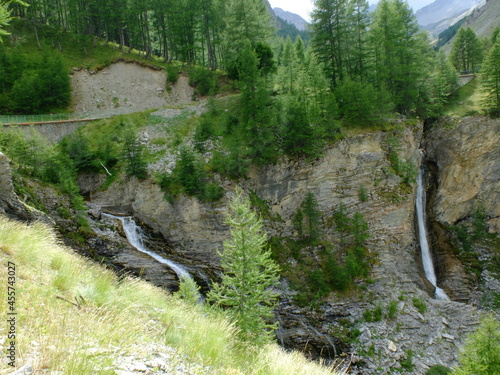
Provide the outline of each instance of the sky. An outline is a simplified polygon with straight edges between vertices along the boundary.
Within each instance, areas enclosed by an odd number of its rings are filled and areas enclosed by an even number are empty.
[[[273,8],[277,7],[290,12],[298,14],[303,17],[306,21],[310,21],[309,13],[313,10],[313,0],[268,0]],[[409,3],[415,11],[426,5],[431,3],[435,0],[408,0]],[[369,3],[372,4],[378,2],[378,0],[369,0]]]

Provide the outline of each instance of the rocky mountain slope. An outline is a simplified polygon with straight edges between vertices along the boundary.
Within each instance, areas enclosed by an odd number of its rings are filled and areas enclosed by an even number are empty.
[[[445,19],[454,19],[467,11],[480,1],[478,0],[437,0],[432,3],[418,10],[415,15],[416,15],[418,23],[422,26],[427,26],[441,21]]]
[[[275,15],[288,22],[294,25],[298,30],[302,31],[306,30],[308,24],[306,20],[305,20],[300,16],[294,13],[287,11],[284,10],[280,8],[273,8]]]
[[[475,11],[467,18],[462,27],[470,26],[476,33],[480,37],[485,37],[489,38],[495,28],[500,26],[500,4],[498,1],[488,0],[482,7]]]

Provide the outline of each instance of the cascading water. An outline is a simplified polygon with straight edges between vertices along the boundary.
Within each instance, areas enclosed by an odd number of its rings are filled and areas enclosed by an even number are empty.
[[[139,251],[143,253],[147,254],[159,262],[166,265],[176,272],[177,275],[180,281],[185,278],[191,278],[189,272],[182,266],[168,259],[163,257],[158,254],[147,249],[142,240],[143,236],[143,231],[136,223],[132,217],[122,217],[116,216],[109,214],[102,214],[109,217],[121,221],[121,222],[128,241],[133,246]]]
[[[435,288],[435,298],[439,300],[444,300],[449,301],[450,299],[443,290],[437,286],[437,280],[434,268],[433,262],[428,243],[426,224],[426,197],[423,179],[424,169],[420,167],[417,179],[417,187],[416,208],[418,224],[420,246],[421,250],[422,262],[425,274],[426,277]]]

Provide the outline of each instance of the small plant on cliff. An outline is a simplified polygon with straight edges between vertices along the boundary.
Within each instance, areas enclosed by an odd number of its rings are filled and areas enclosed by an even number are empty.
[[[432,366],[425,374],[426,375],[445,375],[450,374],[452,370],[442,365],[434,365],[436,366]]]
[[[171,174],[161,173],[156,176],[156,181],[164,192],[166,199],[172,202],[174,198],[183,192],[190,196],[195,196],[202,201],[216,201],[223,197],[223,189],[217,184],[209,181],[201,163],[197,159],[196,155],[190,148],[184,147],[180,151],[176,165]]]
[[[207,296],[209,301],[213,302],[216,306],[226,309],[241,330],[242,338],[247,341],[261,343],[268,342],[276,325],[267,323],[267,319],[271,318],[276,302],[277,294],[271,288],[277,284],[279,268],[271,258],[271,251],[265,248],[267,236],[263,230],[261,221],[251,209],[249,200],[241,195],[241,191],[237,191],[236,195],[229,203],[229,211],[225,222],[230,226],[231,237],[224,242],[224,248],[221,254],[221,264],[224,270],[224,274],[220,283],[216,283]]]
[[[413,357],[414,355],[412,350],[410,349],[409,348],[406,352],[406,355],[404,359],[400,361],[400,364],[402,368],[403,369],[411,373],[412,373],[415,367],[414,363],[413,362]]]
[[[425,313],[427,310],[427,306],[424,301],[416,297],[414,298],[413,299],[413,304],[421,314]]]

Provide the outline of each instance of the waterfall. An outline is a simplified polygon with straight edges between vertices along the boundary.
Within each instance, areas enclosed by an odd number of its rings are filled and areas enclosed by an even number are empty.
[[[424,169],[420,167],[417,179],[417,187],[416,208],[418,224],[419,237],[423,267],[426,277],[435,288],[435,298],[439,300],[444,300],[449,301],[449,298],[443,290],[437,286],[437,280],[427,238],[426,219],[426,197],[424,183],[423,181]]]
[[[180,280],[191,277],[187,269],[180,265],[168,259],[163,257],[158,254],[147,249],[143,242],[143,233],[142,229],[136,223],[132,217],[122,217],[116,216],[109,214],[103,213],[103,215],[110,217],[117,220],[121,221],[125,233],[128,241],[134,247],[139,251],[143,253],[147,254],[157,261],[169,267],[174,271],[175,271],[179,279]]]

